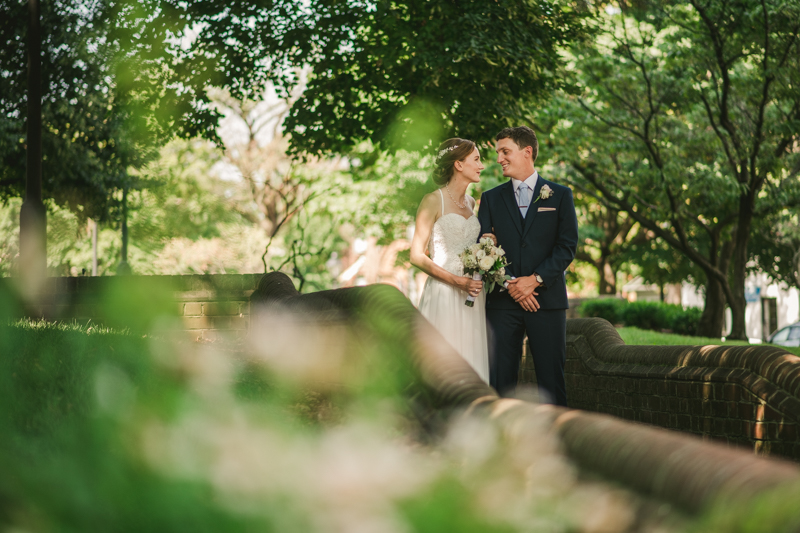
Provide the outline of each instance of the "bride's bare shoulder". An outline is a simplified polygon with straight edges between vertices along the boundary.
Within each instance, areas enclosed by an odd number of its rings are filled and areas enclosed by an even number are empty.
[[[419,206],[418,211],[425,211],[433,213],[439,213],[441,206],[441,201],[438,190],[432,192],[425,195],[422,199]]]

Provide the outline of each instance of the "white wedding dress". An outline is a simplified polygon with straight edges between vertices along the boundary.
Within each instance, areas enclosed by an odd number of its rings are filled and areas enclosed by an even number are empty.
[[[485,290],[481,291],[472,308],[465,305],[466,292],[428,276],[419,304],[419,310],[425,317],[472,367],[484,381],[489,382],[488,346],[485,313]],[[459,276],[463,276],[463,265],[459,256],[469,246],[476,242],[480,233],[480,224],[476,215],[466,219],[459,213],[445,213],[442,195],[442,216],[436,220],[428,246],[430,256],[434,263],[451,273]]]

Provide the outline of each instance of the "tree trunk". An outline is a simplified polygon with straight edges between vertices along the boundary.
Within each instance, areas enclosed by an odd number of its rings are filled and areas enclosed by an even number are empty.
[[[601,257],[595,265],[596,269],[598,270],[599,280],[599,295],[616,295],[616,274],[615,272],[609,263],[607,257]]]
[[[743,340],[748,340],[746,332],[745,312],[746,308],[746,302],[744,294],[744,280],[742,279],[741,283],[735,279],[731,287],[731,291],[733,294],[733,298],[730,304],[732,316],[732,325],[731,332],[726,339]]]
[[[746,275],[747,249],[752,222],[752,203],[749,194],[741,197],[740,204],[740,212],[735,237],[735,249],[733,255],[733,262],[731,288],[732,299],[729,303],[732,311],[732,329],[728,339],[747,340],[745,316],[746,304],[744,287]]]
[[[46,281],[46,267],[47,263],[46,246],[46,210],[42,200],[42,114],[41,33],[39,7],[39,0],[29,0],[28,57],[28,83],[26,159],[26,193],[20,212],[19,253],[18,271],[22,282],[23,293],[29,302],[37,300],[41,289]]]
[[[724,315],[726,300],[723,288],[721,282],[711,274],[707,274],[705,305],[698,327],[698,335],[707,337],[718,338],[722,336],[723,330]]]

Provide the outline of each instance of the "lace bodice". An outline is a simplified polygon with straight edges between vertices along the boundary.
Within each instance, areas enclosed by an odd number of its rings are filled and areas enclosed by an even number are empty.
[[[428,246],[431,259],[435,263],[451,273],[459,276],[463,275],[463,265],[459,257],[462,252],[469,246],[477,242],[480,231],[480,223],[475,215],[467,219],[457,213],[450,213],[440,217],[434,224],[431,238]]]

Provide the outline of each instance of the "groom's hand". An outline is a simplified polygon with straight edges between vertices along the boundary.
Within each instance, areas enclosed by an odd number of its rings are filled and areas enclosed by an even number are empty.
[[[534,312],[538,310],[540,306],[535,296],[538,296],[538,292],[536,292],[536,288],[540,285],[534,276],[527,276],[512,279],[508,281],[508,290],[511,297],[527,311]]]
[[[534,291],[540,285],[534,276],[523,276],[525,277],[520,277],[509,280],[508,292],[515,301],[519,302],[532,294],[538,296],[538,293]]]
[[[524,299],[519,301],[520,305],[522,306],[524,310],[531,312],[535,312],[541,307],[537,300],[534,296],[535,292]]]

